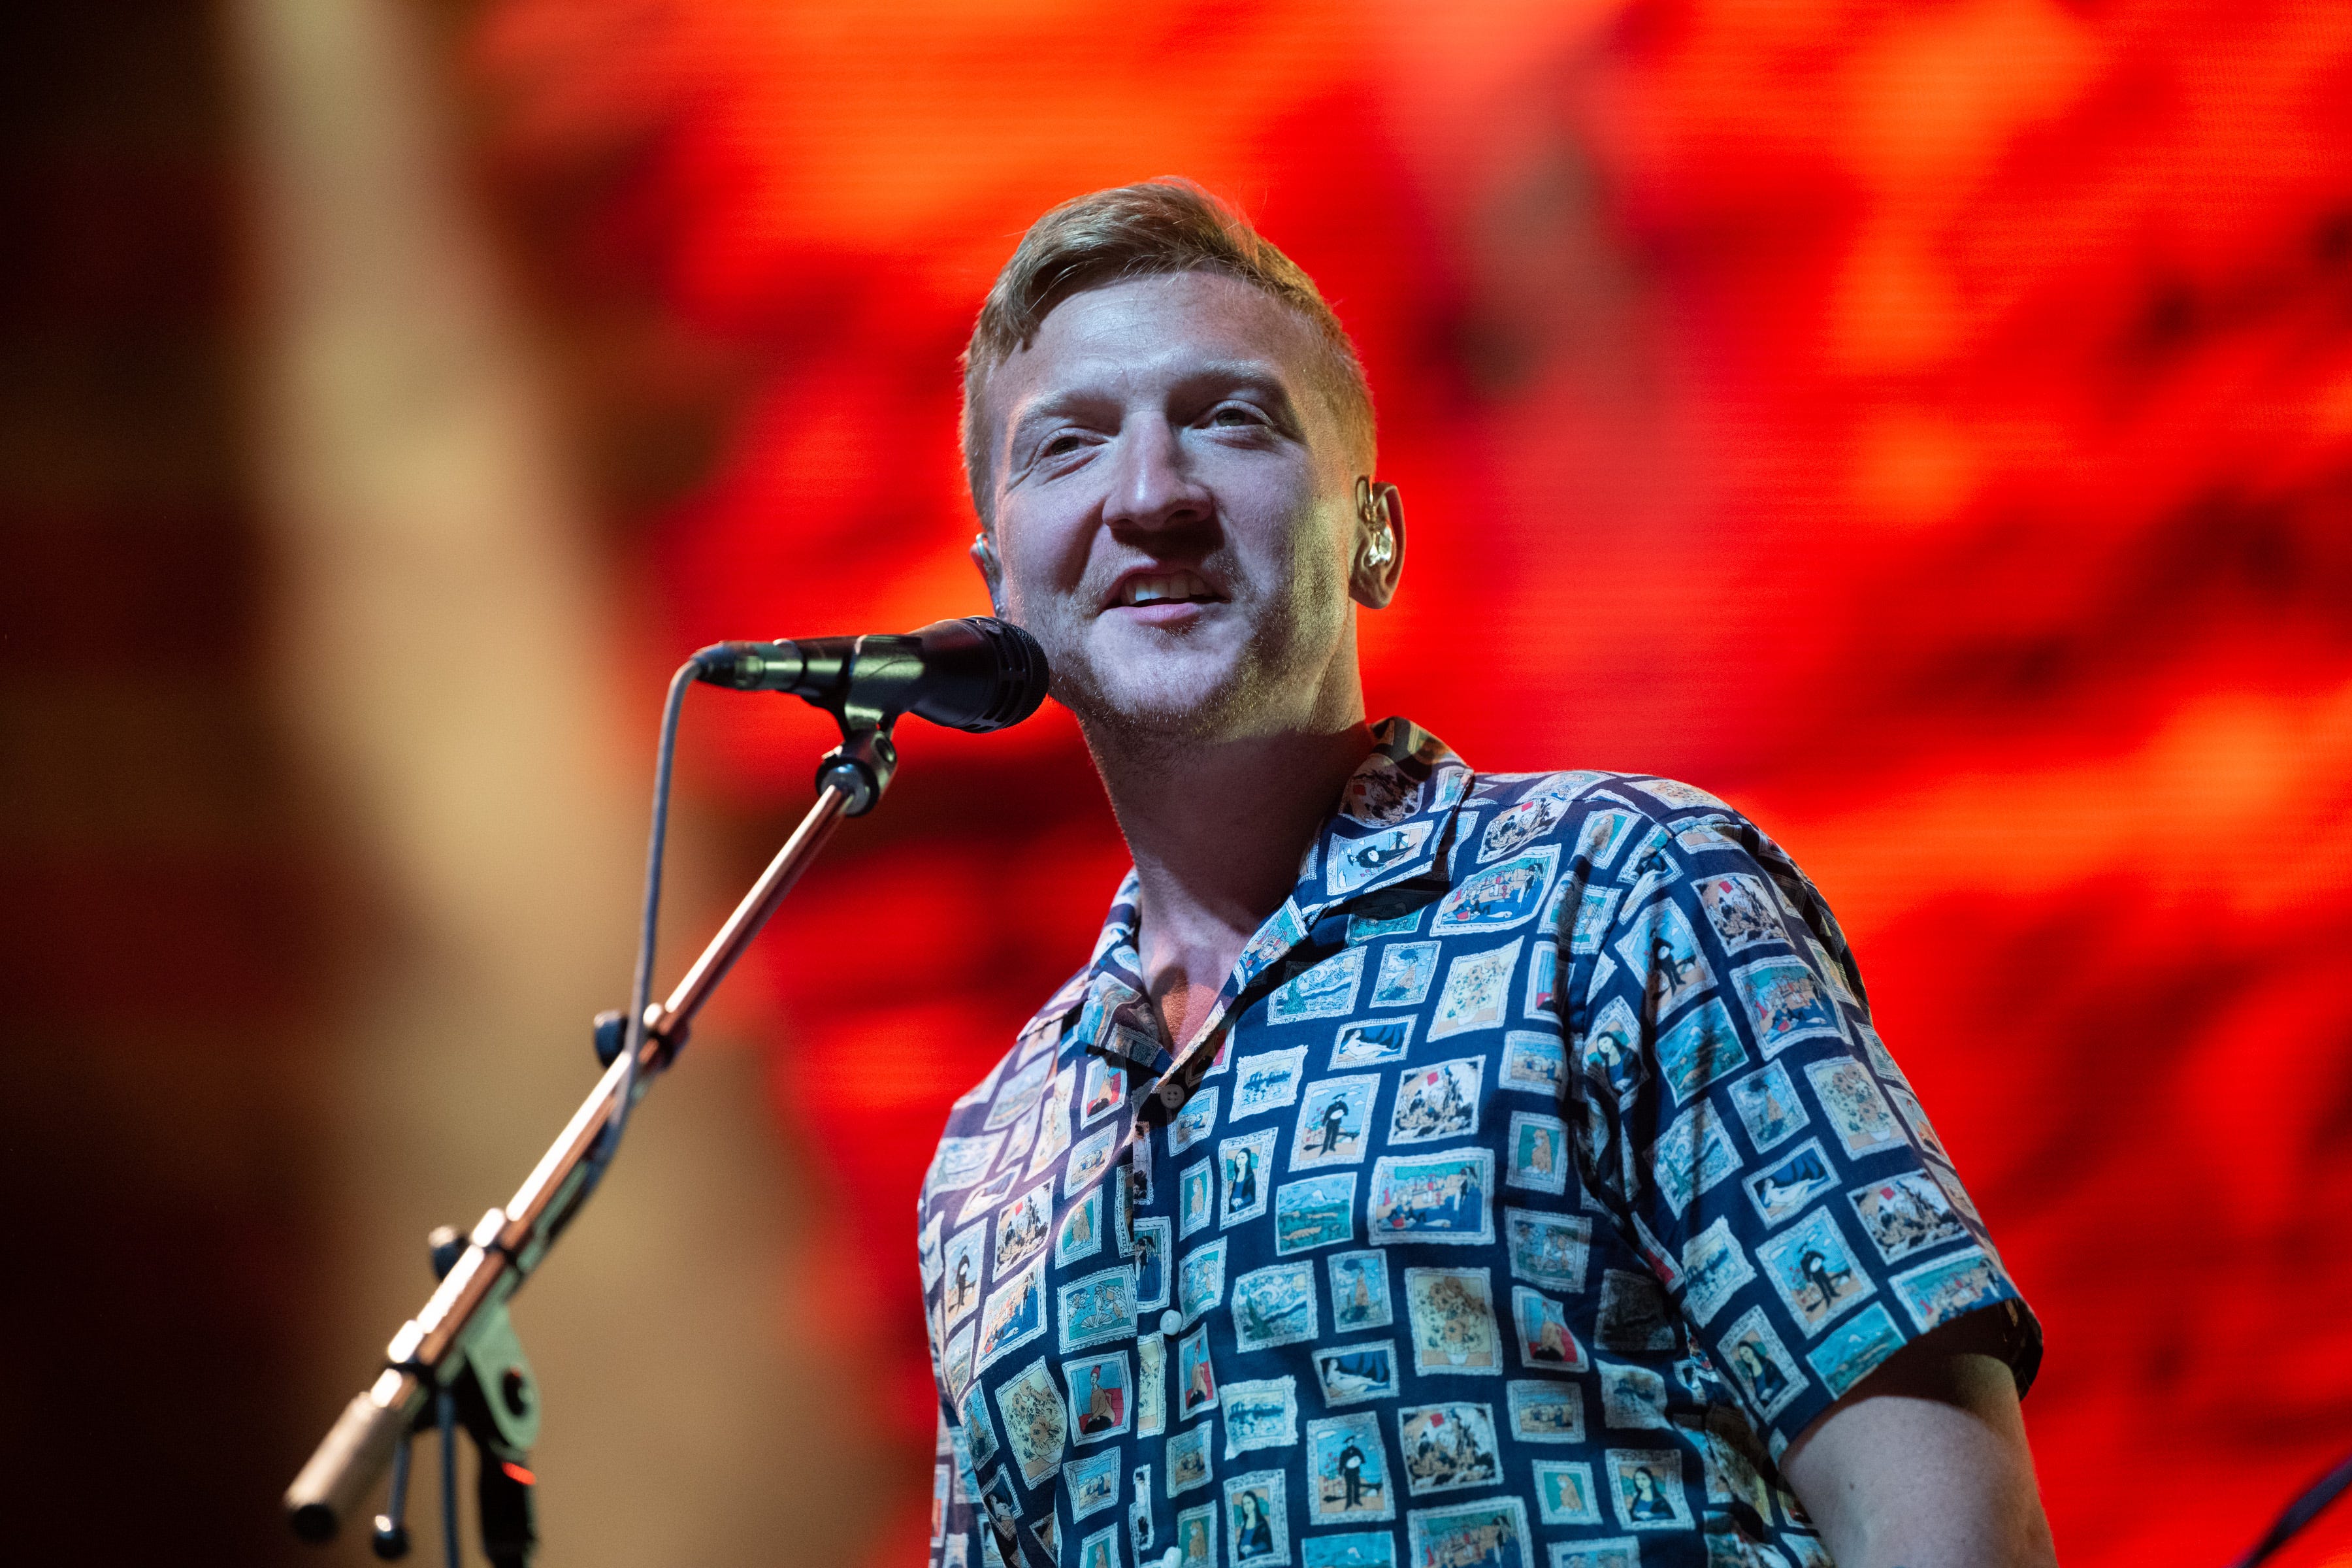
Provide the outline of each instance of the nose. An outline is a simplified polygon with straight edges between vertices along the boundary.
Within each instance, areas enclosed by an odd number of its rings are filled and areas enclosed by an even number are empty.
[[[1165,417],[1135,416],[1122,431],[1105,502],[1105,521],[1114,529],[1158,531],[1206,521],[1214,513],[1213,499],[1192,473],[1178,435]]]

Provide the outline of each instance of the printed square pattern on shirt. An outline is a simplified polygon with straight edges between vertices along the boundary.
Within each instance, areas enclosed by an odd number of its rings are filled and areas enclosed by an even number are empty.
[[[1245,948],[1193,1051],[1180,1059],[1162,1042],[1138,962],[1133,880],[1116,898],[1091,959],[951,1111],[918,1206],[918,1254],[940,1390],[945,1491],[931,1563],[1037,1567],[1074,1551],[1082,1562],[1314,1568],[1453,1562],[1580,1568],[1717,1560],[1727,1526],[1755,1545],[1755,1561],[1825,1562],[1820,1539],[1771,1485],[1766,1462],[1902,1345],[1957,1318],[1989,1312],[2022,1384],[2038,1361],[2040,1337],[1920,1101],[1872,1026],[1838,927],[1801,873],[1761,832],[1709,794],[1668,780],[1591,772],[1479,776],[1413,725],[1388,721],[1286,901]]]

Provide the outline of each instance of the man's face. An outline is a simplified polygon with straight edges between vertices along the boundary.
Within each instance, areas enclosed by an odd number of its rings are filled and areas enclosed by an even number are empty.
[[[1349,579],[1358,535],[1353,465],[1339,426],[1316,380],[1320,347],[1309,324],[1260,289],[1221,275],[1195,272],[1117,283],[1075,294],[1050,312],[1030,347],[1014,354],[991,377],[981,415],[989,421],[999,608],[1038,637],[1053,664],[1055,693],[1090,726],[1130,738],[1200,742],[1349,724],[1361,719]]]

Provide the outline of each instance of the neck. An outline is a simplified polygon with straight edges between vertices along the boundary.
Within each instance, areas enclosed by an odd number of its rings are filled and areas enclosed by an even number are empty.
[[[1252,934],[1283,902],[1296,883],[1299,861],[1372,742],[1359,703],[1347,721],[1296,731],[1196,744],[1134,746],[1090,728],[1087,738],[1135,863],[1139,889],[1138,949],[1143,977],[1173,1047],[1190,1040]]]

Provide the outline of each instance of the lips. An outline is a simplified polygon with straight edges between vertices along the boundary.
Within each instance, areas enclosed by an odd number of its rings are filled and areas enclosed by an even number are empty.
[[[1106,608],[1146,608],[1157,605],[1223,602],[1225,596],[1198,574],[1181,568],[1129,572],[1118,580],[1106,604]]]

